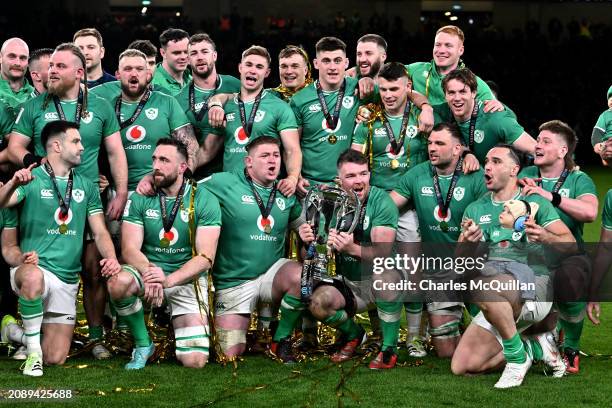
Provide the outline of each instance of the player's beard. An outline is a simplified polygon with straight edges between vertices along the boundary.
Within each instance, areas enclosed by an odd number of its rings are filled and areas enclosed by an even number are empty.
[[[367,75],[363,75],[361,72],[359,65],[357,66],[362,77],[366,77],[373,78],[377,75],[380,70],[381,66],[381,62],[382,61],[378,60],[377,61],[372,64],[371,64],[369,73]]]
[[[121,84],[122,90],[122,92],[126,95],[131,98],[135,98],[139,97],[143,95],[148,85],[147,83],[143,84],[139,82],[138,87],[136,91],[132,91],[129,89],[129,85],[125,88],[123,84]]]
[[[170,187],[171,186],[177,181],[178,177],[178,173],[164,175],[160,173],[154,173],[153,179],[154,181],[154,185],[155,185],[157,189],[166,188]]]
[[[200,79],[205,80],[209,78],[212,73],[214,69],[215,65],[214,63],[210,64],[207,64],[207,70],[203,73],[199,73],[194,67],[190,67],[192,68],[192,75],[197,77]]]
[[[48,83],[47,88],[50,95],[54,95],[60,97],[64,96],[67,92],[73,86],[70,84],[68,84],[64,81],[54,82],[56,83],[51,83],[51,81],[48,81]]]

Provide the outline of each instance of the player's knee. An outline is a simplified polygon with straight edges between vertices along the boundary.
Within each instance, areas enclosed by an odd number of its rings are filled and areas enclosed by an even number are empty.
[[[177,359],[182,363],[183,367],[190,368],[203,368],[206,364],[208,360],[208,354],[201,352],[191,352],[193,353],[187,353],[180,356],[177,352]]]
[[[133,278],[129,273],[124,272],[120,272],[110,278],[107,282],[107,287],[110,297],[114,300],[122,299],[127,296],[127,292]]]
[[[36,292],[36,294],[41,294],[44,284],[44,280],[42,271],[38,268],[34,266],[30,265],[25,265],[20,268],[18,274],[19,274],[17,279],[19,290],[25,294],[32,292]]]
[[[223,353],[229,357],[240,355],[245,352],[246,346],[246,330],[217,328],[217,337],[219,345]]]
[[[462,376],[467,374],[467,366],[461,357],[459,356],[455,353],[451,361],[451,372],[455,375]]]
[[[61,350],[47,350],[44,354],[44,363],[47,365],[61,365],[65,362],[67,357],[66,353]]]

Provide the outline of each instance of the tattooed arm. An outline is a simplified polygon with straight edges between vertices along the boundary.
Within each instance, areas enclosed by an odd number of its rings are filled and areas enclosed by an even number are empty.
[[[172,131],[172,137],[177,140],[181,141],[187,147],[188,153],[188,165],[191,170],[195,172],[197,165],[196,158],[196,154],[198,150],[199,146],[198,142],[195,135],[192,125],[187,124]]]

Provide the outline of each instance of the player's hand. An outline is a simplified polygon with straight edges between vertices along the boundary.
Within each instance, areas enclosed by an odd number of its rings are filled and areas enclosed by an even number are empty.
[[[434,125],[434,121],[433,108],[428,104],[424,104],[421,109],[421,113],[418,118],[419,126],[418,128],[419,132],[428,133],[432,130]]]
[[[164,296],[163,287],[160,283],[150,283],[144,282],[144,299],[154,307],[158,307],[162,305]]]
[[[367,105],[363,105],[358,108],[358,111],[355,122],[358,124],[365,122],[369,120],[371,116],[371,112]]]
[[[116,259],[109,258],[105,258],[100,261],[101,271],[101,275],[104,277],[109,278],[115,275],[121,271],[121,266]]]
[[[29,251],[31,252],[26,252],[22,254],[22,263],[24,264],[28,264],[37,265],[39,259],[36,251]]]
[[[599,325],[600,323],[600,319],[599,321],[601,311],[599,302],[588,302],[587,307],[587,313],[589,320],[595,325]]]
[[[153,177],[151,174],[147,174],[140,180],[137,186],[136,191],[138,193],[142,195],[149,196],[154,196],[155,194],[155,188],[153,182]]]
[[[505,110],[505,106],[498,100],[485,100],[484,102],[483,111],[486,113],[500,112]]]
[[[100,174],[99,179],[99,192],[102,193],[109,185],[110,184],[108,180],[104,175]]]
[[[350,252],[350,248],[354,245],[354,237],[352,233],[338,232],[334,229],[330,229],[327,242],[329,247],[336,250],[338,252],[342,252],[346,253]]]
[[[551,201],[552,201],[552,193],[545,190],[541,187],[536,184],[537,185],[528,185],[524,186],[522,190],[522,194],[523,196],[527,196],[535,194],[539,195],[545,199]]]
[[[225,127],[226,124],[225,119],[225,112],[223,108],[217,105],[210,107],[208,111],[209,123],[212,127],[218,128],[221,127]]]
[[[604,148],[601,152],[601,156],[603,161],[605,162],[604,164],[608,166],[612,163],[612,138],[608,138],[605,143]]]
[[[533,217],[528,217],[525,223],[525,232],[530,242],[539,242],[544,243],[548,241],[548,231],[541,226],[537,225]]]
[[[480,242],[483,236],[483,233],[479,225],[474,222],[473,220],[469,218],[461,222],[461,226],[463,231],[462,233],[465,241],[475,243]]]
[[[35,177],[31,174],[32,169],[36,166],[36,163],[32,163],[27,168],[21,169],[15,172],[11,180],[11,181],[15,187],[20,187],[18,186],[26,185],[32,181]]]
[[[310,186],[310,185],[309,181],[302,177],[301,176],[299,180],[298,180],[296,192],[298,197],[303,198],[305,197],[307,193]]]
[[[106,214],[109,220],[118,220],[122,217],[123,213],[127,200],[127,191],[123,192],[117,192],[114,198],[109,202]]]
[[[357,74],[357,70],[356,66],[345,71],[345,76],[353,78],[355,78]]]
[[[307,223],[304,223],[299,226],[298,231],[301,240],[307,245],[311,244],[315,239],[315,237],[313,229],[311,225]]]
[[[375,88],[375,83],[373,79],[368,77],[364,77],[359,80],[358,85],[358,95],[360,99],[364,99],[373,93]],[[357,89],[354,94],[357,95]]]
[[[278,189],[281,193],[287,197],[291,197],[296,191],[298,180],[295,176],[289,176],[286,178],[281,180],[278,185]]]
[[[479,170],[480,168],[480,164],[478,160],[474,154],[472,153],[468,153],[465,157],[462,165],[464,174],[468,174]]]
[[[143,281],[147,283],[158,283],[165,287],[166,277],[162,269],[154,264],[150,264],[146,271],[144,272],[143,277]]]
[[[541,178],[532,178],[524,177],[518,180],[519,185],[523,187],[530,186],[537,186],[539,181],[541,181]]]

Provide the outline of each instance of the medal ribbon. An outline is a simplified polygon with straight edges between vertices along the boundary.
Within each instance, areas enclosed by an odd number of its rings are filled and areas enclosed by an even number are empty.
[[[267,219],[271,212],[277,190],[277,182],[275,181],[273,185],[272,190],[269,196],[267,203],[265,207],[262,199],[256,189],[252,179],[245,167],[244,174],[250,186],[258,206],[263,219]]]
[[[443,217],[446,217],[450,204],[453,194],[455,188],[462,171],[463,158],[461,157],[457,163],[451,181],[445,200],[443,201],[441,190],[439,182],[439,177],[436,170],[434,166],[430,164],[431,168],[432,176],[434,184],[434,189],[438,206],[441,211]]]
[[[65,195],[63,198],[59,189],[53,169],[49,163],[44,164],[46,170],[50,177],[55,191],[58,198],[62,216],[66,216],[69,212],[69,209],[72,195],[73,183],[73,174],[72,170],[70,171],[65,193]]]
[[[83,108],[83,92],[80,88],[78,96],[74,122],[78,125],[80,124],[82,108]],[[53,95],[53,101],[57,112],[61,120],[65,121],[67,120],[65,114],[61,105],[61,101],[57,95]]]
[[[345,94],[346,82],[345,78],[338,92],[338,94],[334,109],[333,115],[331,115],[328,107],[325,101],[322,88],[318,80],[316,83],[317,96],[327,123],[328,128],[332,131],[335,130],[340,116],[341,104]]]
[[[189,101],[190,109],[195,116],[196,122],[200,122],[208,110],[208,102],[212,96],[216,95],[216,92],[220,85],[220,77],[221,76],[217,75],[214,88],[210,94],[203,100],[203,104],[200,110],[196,112],[195,101],[195,86],[192,80],[189,86]]]
[[[170,231],[179,209],[183,196],[185,188],[186,183],[186,179],[184,178],[175,201],[172,207],[170,214],[167,214],[166,201],[165,202],[166,195],[161,189],[158,191],[163,227],[166,233]]]
[[[389,122],[386,118],[383,121],[391,147],[392,147],[394,155],[399,155],[404,142],[406,132],[409,120],[409,116],[412,105],[410,101],[407,101],[403,114],[400,130],[400,134],[399,141],[395,139],[395,134],[394,136],[393,130]]]
[[[478,105],[475,100],[473,110],[470,118],[469,131],[468,147],[471,152],[475,151],[474,150],[474,138],[476,121],[478,116]],[[456,122],[458,127],[459,125],[455,118],[455,124]]]
[[[247,135],[247,137],[250,137],[253,125],[257,110],[261,100],[263,92],[263,87],[257,96],[256,96],[252,109],[247,122],[246,118],[246,113],[244,103],[241,99],[238,93],[238,102],[240,114],[241,123],[243,128]]]
[[[568,176],[570,172],[568,168],[564,168],[563,172],[562,172],[557,181],[553,187],[553,188],[550,193],[558,193],[558,192],[564,183]],[[541,176],[539,168],[538,171],[538,176],[541,180]],[[542,187],[542,183],[541,181],[537,184],[541,187]]]
[[[134,123],[141,113],[146,103],[151,95],[151,89],[147,87],[147,89],[141,98],[134,113],[133,113],[131,117],[124,121],[121,121],[121,105],[122,101],[121,94],[118,98],[115,105],[115,112],[117,119],[120,124],[120,129],[122,130],[127,127]]]

